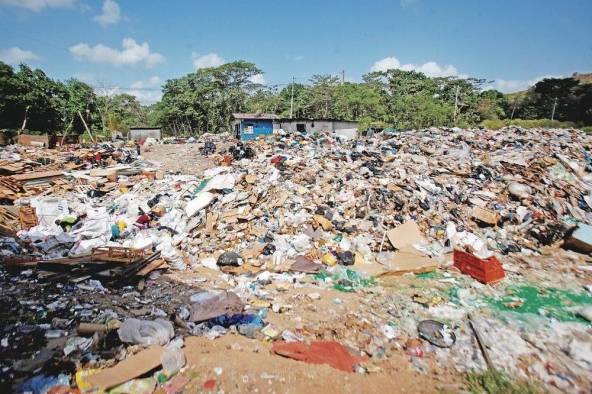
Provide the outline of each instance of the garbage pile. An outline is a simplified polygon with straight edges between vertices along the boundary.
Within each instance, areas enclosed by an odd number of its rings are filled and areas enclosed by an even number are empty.
[[[587,372],[592,365],[592,282],[590,277],[592,242],[592,137],[576,130],[511,128],[494,131],[432,128],[413,132],[377,133],[366,139],[345,139],[328,133],[289,135],[285,133],[223,149],[208,140],[198,151],[219,163],[199,176],[173,173],[135,156],[133,148],[96,147],[101,157],[63,152],[54,161],[66,183],[33,192],[12,191],[0,223],[5,238],[0,238],[2,297],[1,387],[44,392],[41,388],[64,386],[120,392],[150,392],[159,387],[184,387],[192,381],[183,346],[188,337],[221,338],[232,334],[270,344],[269,353],[311,364],[327,364],[338,370],[371,376],[383,373],[389,358],[403,354],[416,372],[428,375],[434,366],[459,371],[497,369],[570,392],[590,391],[592,384]],[[30,171],[35,161],[13,146],[0,154],[14,168]]]

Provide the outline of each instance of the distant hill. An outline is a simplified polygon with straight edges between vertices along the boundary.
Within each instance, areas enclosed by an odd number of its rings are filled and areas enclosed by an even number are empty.
[[[592,73],[579,73],[575,72],[577,73],[573,73],[571,77],[574,79],[578,80],[580,83],[587,84],[592,84]]]
[[[570,77],[576,80],[582,84],[592,84],[592,73],[582,73],[575,72]],[[528,92],[528,88],[527,90],[508,93],[504,95],[507,99],[511,101],[524,97]]]

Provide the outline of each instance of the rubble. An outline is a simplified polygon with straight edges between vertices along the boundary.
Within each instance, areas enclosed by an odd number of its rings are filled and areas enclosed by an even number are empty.
[[[403,363],[416,372],[416,379],[432,379],[439,370],[462,372],[492,368],[569,392],[590,391],[589,352],[583,344],[592,342],[589,317],[592,303],[589,227],[592,223],[592,170],[587,159],[592,138],[579,131],[508,128],[497,130],[430,129],[395,133],[377,133],[365,139],[341,138],[329,133],[277,135],[243,144],[209,134],[193,144],[177,145],[177,160],[200,169],[183,173],[176,162],[170,166],[138,157],[135,149],[108,144],[65,150],[10,146],[0,153],[0,208],[2,309],[0,386],[9,390],[20,385],[71,385],[124,391],[225,386],[225,371],[195,382],[191,370],[199,363],[181,350],[201,337],[219,341],[233,337],[274,343],[257,351],[275,360],[281,355],[315,364],[325,364],[372,379],[389,375],[389,362]],[[168,145],[151,144],[146,155],[155,156]],[[459,381],[452,373],[449,384]]]

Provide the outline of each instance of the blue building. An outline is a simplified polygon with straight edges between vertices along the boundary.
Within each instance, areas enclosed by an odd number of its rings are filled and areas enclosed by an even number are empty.
[[[273,114],[257,113],[233,113],[234,122],[233,122],[235,138],[245,141],[256,139],[259,135],[269,135],[273,134],[273,130],[278,128],[274,127],[279,117]]]

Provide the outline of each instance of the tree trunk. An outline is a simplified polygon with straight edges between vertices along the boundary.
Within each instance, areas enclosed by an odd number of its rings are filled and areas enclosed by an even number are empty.
[[[28,109],[29,111],[30,106],[26,106],[23,122],[20,131],[18,132],[19,136],[21,132],[25,129],[27,121]]]
[[[96,142],[92,133],[88,127],[88,126],[82,115],[80,111],[78,111],[78,114],[83,123],[84,126],[90,137],[92,142],[95,143],[97,143]]]

